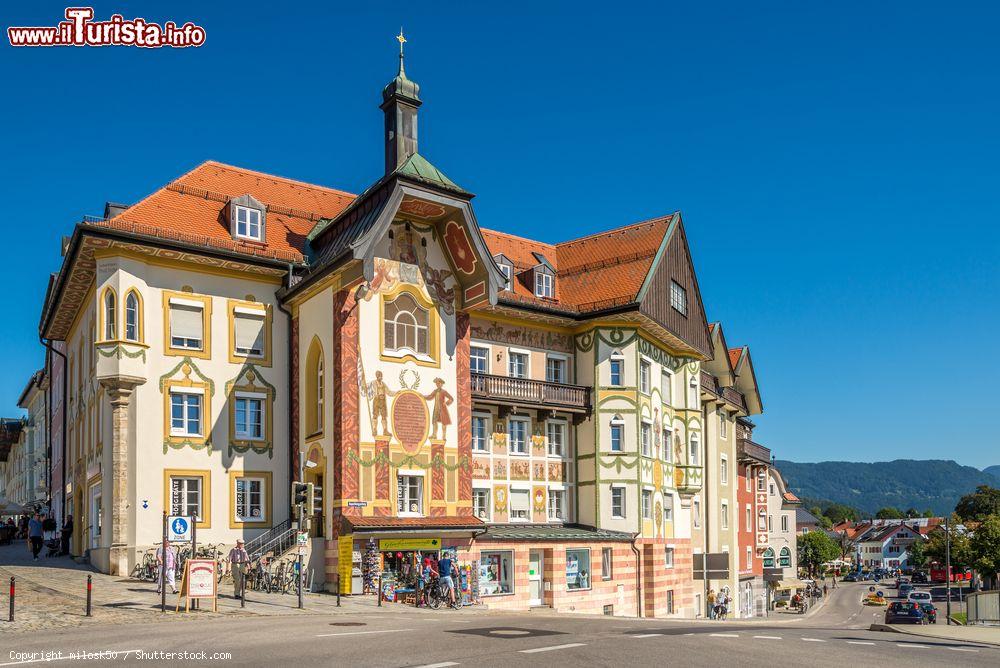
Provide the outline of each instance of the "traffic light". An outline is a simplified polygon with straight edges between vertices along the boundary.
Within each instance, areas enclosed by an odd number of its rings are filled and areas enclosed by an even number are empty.
[[[314,498],[314,487],[312,483],[292,482],[292,503],[297,507],[304,507],[308,513],[313,509],[315,503]]]

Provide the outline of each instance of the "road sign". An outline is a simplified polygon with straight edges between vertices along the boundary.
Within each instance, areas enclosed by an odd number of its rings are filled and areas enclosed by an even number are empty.
[[[168,533],[167,538],[172,542],[190,542],[192,539],[192,530],[194,518],[183,516],[169,516],[167,523]]]
[[[884,594],[882,591],[878,591],[876,595],[880,598],[884,598]]]
[[[308,541],[308,533],[303,531],[297,532],[297,544],[300,546],[305,546]]]
[[[874,593],[876,590],[877,589],[873,586],[870,586],[868,591]]]

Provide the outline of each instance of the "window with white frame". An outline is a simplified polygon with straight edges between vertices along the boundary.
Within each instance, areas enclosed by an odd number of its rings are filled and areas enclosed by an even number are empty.
[[[664,547],[664,555],[665,559],[664,564],[665,568],[674,568],[674,547]]]
[[[789,515],[781,515],[781,531],[787,533],[789,530]]]
[[[473,490],[473,509],[475,517],[488,522],[490,518],[490,489],[485,489],[477,488]]]
[[[546,361],[546,382],[563,384],[567,382],[566,375],[566,359],[561,357],[551,356],[547,356]]]
[[[666,370],[661,371],[661,402],[668,405],[672,405],[672,374]]]
[[[773,528],[773,519],[771,515],[767,515],[767,529],[769,533],[772,532]]]
[[[612,357],[610,360],[610,385],[617,387],[623,386],[624,382],[623,376],[624,366],[624,359],[620,357]]]
[[[692,501],[692,506],[693,526],[696,528],[700,528],[701,524],[701,507],[700,500],[696,499]]]
[[[184,391],[170,391],[171,409],[171,435],[180,436],[202,436],[202,394]]]
[[[386,352],[404,353],[408,352],[420,355],[429,355],[428,337],[430,317],[430,312],[421,306],[411,294],[404,292],[391,301],[386,301],[384,305],[384,347]]]
[[[519,378],[528,378],[528,353],[510,351],[508,355],[508,371],[510,377]]]
[[[515,418],[508,419],[508,440],[509,452],[512,454],[528,454],[527,438],[528,430],[528,421],[523,419]]]
[[[566,549],[566,577],[567,589],[572,590],[591,589],[590,562],[590,549]]]
[[[489,445],[488,416],[484,415],[474,414],[472,418],[472,450],[483,452],[489,450]]]
[[[719,414],[719,422],[720,438],[724,439],[728,438],[728,418],[724,412],[720,411]]]
[[[130,341],[139,341],[139,324],[140,312],[138,298],[134,292],[129,291],[125,300],[125,340]]]
[[[399,516],[419,516],[423,514],[423,498],[424,476],[412,474],[399,474],[397,478],[397,512]]]
[[[766,473],[764,468],[759,468],[757,474],[757,492],[764,492],[766,488]]]
[[[769,495],[771,496],[775,496],[776,492],[776,488],[773,482],[769,484]]]
[[[665,462],[672,462],[673,458],[672,440],[673,436],[672,428],[668,425],[664,425],[662,432],[663,445],[662,450],[662,457]]]
[[[263,357],[265,350],[265,330],[266,312],[261,310],[235,306],[233,316],[235,354],[248,357]]]
[[[470,371],[474,373],[480,373],[484,374],[488,373],[489,352],[488,348],[477,346],[471,346],[470,351]]]
[[[548,519],[551,521],[566,521],[566,494],[565,490],[548,489]]]
[[[104,339],[110,341],[118,339],[117,332],[117,317],[116,296],[113,290],[109,289],[105,293],[104,316]]]
[[[234,206],[235,230],[237,237],[258,241],[263,241],[263,227],[261,223],[261,213],[259,210],[242,206]]]
[[[692,375],[689,381],[689,388],[688,409],[695,409],[700,407],[698,384],[698,380],[696,376]]]
[[[506,263],[499,263],[498,266],[501,272],[504,276],[504,282],[503,289],[510,290],[512,285],[513,269],[511,265]]]
[[[766,531],[768,527],[766,510],[762,508],[758,512],[757,531]]]
[[[240,522],[266,522],[265,501],[265,479],[256,477],[238,477],[235,482],[235,521]]]
[[[745,529],[748,533],[753,530],[752,521],[752,512],[750,507],[748,503],[745,508]]]
[[[626,515],[626,487],[616,486],[611,488],[611,507],[612,517],[616,519],[625,519]]]
[[[670,295],[671,307],[686,317],[688,313],[688,303],[687,294],[685,288],[675,281],[671,280],[670,289]]]
[[[721,503],[721,512],[720,521],[722,529],[729,529],[729,506],[727,501],[723,500]]]
[[[652,490],[643,489],[641,496],[641,510],[643,519],[652,519]]]
[[[752,562],[752,549],[748,546],[745,553],[745,570],[751,570],[753,565]]]
[[[645,394],[649,394],[651,390],[651,381],[650,377],[651,373],[651,365],[649,361],[645,360],[640,360],[640,370],[639,379],[640,391]]]
[[[503,594],[509,594],[513,592],[513,563],[514,555],[513,551],[483,551],[480,556],[479,594],[485,596]]]
[[[234,409],[235,417],[235,434],[238,439],[249,440],[259,440],[264,438],[264,397],[260,395],[241,393],[236,393]]]
[[[640,426],[640,439],[642,455],[648,457],[652,455],[652,426],[650,423],[643,421]]]
[[[689,465],[696,466],[700,465],[700,440],[697,433],[693,433],[690,435],[689,444],[690,449],[689,456]]]
[[[610,424],[610,450],[613,452],[623,452],[624,421],[617,414],[612,420]]]
[[[791,567],[791,550],[787,547],[782,547],[779,553],[779,566],[784,568]]]
[[[674,605],[674,590],[666,590],[666,614],[674,614],[675,610]],[[700,595],[697,597],[698,601],[697,609],[701,610],[700,599]]]
[[[673,522],[673,507],[674,499],[672,494],[668,493],[664,495],[663,502],[663,518],[664,522]]]
[[[200,476],[170,476],[170,515],[193,516],[199,521],[203,519],[202,493],[203,478]]]
[[[171,298],[169,304],[169,328],[172,348],[177,348],[195,350],[202,350],[204,338],[204,303],[195,301]]]
[[[612,579],[613,573],[613,548],[609,547],[604,547],[602,550],[602,580],[608,580]]]
[[[550,298],[554,298],[554,276],[550,274],[535,270],[535,294],[537,297]]]
[[[724,485],[728,484],[729,476],[729,471],[728,458],[724,455],[722,455],[720,461],[720,483]]]
[[[547,437],[547,446],[549,455],[562,457],[565,456],[566,423],[559,421],[548,421],[546,425]]]
[[[530,521],[531,517],[530,512],[530,491],[525,489],[511,489],[509,495],[510,517],[510,521]]]

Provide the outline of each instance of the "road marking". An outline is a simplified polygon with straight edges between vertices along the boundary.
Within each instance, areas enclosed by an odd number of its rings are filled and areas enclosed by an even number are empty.
[[[451,666],[456,666],[461,664],[456,662],[442,662],[438,663],[423,665],[416,668],[445,668]]]
[[[758,639],[779,640],[783,638],[776,636],[755,635],[753,638]]]
[[[324,634],[317,634],[317,637],[326,637],[345,636],[389,633],[413,631],[415,629],[393,629],[389,630],[379,630],[359,631]]]
[[[979,650],[977,649],[966,648],[952,647],[948,647],[947,649],[954,651],[971,652],[977,652],[978,654]]]
[[[692,632],[691,632],[683,634],[686,636],[693,636],[696,634]]]
[[[646,633],[648,634],[644,634],[634,635],[631,637],[635,638],[639,638],[639,639],[643,638],[658,637],[664,635],[660,633]]]
[[[925,645],[914,644],[908,643],[896,643],[898,647],[909,648],[928,649],[929,647]]]
[[[565,649],[583,646],[585,646],[585,643],[571,643],[560,645],[543,647],[523,650],[520,650],[520,653],[534,653]]]
[[[738,638],[739,636],[738,634],[732,633],[734,634],[720,633],[714,633],[710,634],[710,636],[715,637]]]
[[[853,641],[847,640],[849,641],[845,641],[849,644],[864,645],[875,645],[875,643],[874,642],[862,641]]]
[[[827,642],[823,639],[811,638],[802,638],[803,641],[812,642]]]

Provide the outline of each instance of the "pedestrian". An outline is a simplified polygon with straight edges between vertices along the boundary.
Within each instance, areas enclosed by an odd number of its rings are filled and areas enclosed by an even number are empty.
[[[250,560],[248,553],[244,546],[244,539],[238,538],[235,547],[229,552],[228,559],[231,565],[231,569],[234,585],[234,598],[240,598],[243,590],[246,571],[247,566]]]
[[[70,551],[70,542],[73,531],[73,517],[70,513],[66,518],[61,533],[61,555],[69,555]]]
[[[31,550],[34,562],[38,560],[38,556],[41,550],[43,542],[43,523],[40,516],[37,512],[32,519],[28,523],[27,529],[28,543]]]
[[[716,619],[716,612],[715,608],[716,602],[716,595],[714,589],[710,589],[707,596],[708,610],[710,619]]]
[[[171,586],[172,593],[176,594],[177,590],[175,582],[177,559],[177,554],[176,549],[171,546],[169,540],[165,539],[162,547],[158,548],[156,552],[157,570],[157,593],[160,593],[163,585],[163,579]]]
[[[828,593],[828,588],[826,584],[824,584],[823,589],[823,596],[826,597]]]

